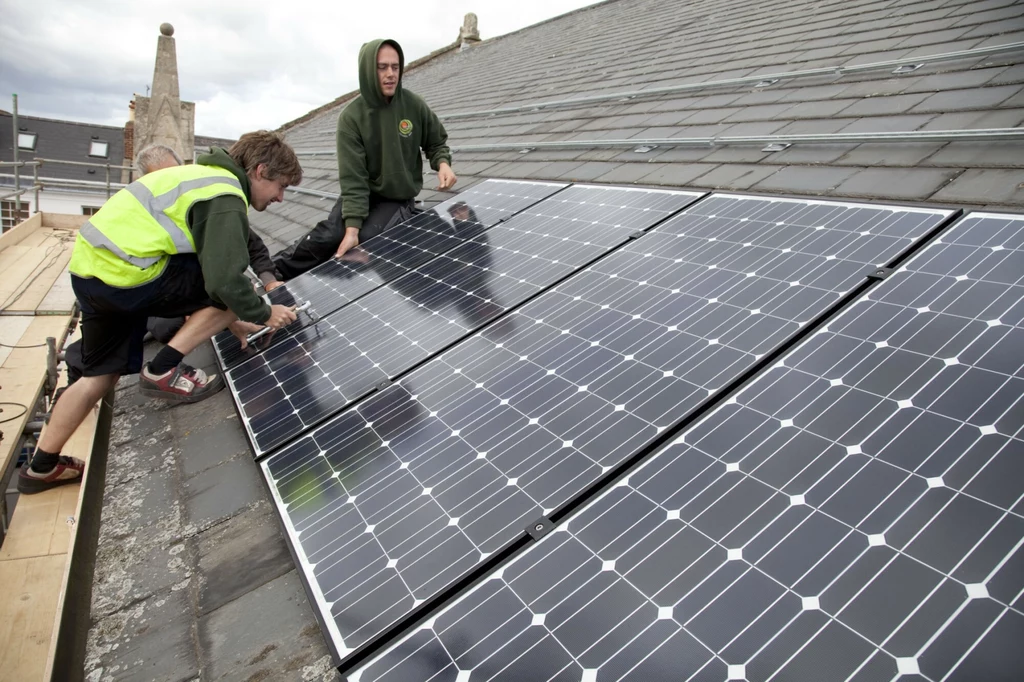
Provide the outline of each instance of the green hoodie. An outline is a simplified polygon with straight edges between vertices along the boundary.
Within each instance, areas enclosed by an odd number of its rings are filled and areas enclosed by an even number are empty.
[[[247,245],[249,226],[247,215],[247,204],[240,204],[237,195],[224,195],[194,204],[190,210],[188,219],[202,271],[206,290],[211,299],[228,307],[242,320],[262,324],[270,317],[270,308],[256,293],[245,272],[249,264]],[[220,167],[233,173],[240,183],[248,203],[251,202],[251,187],[247,175],[223,149],[211,147],[211,153],[199,156],[197,164]]]
[[[361,227],[369,211],[369,197],[371,193],[396,201],[411,200],[419,194],[423,185],[421,149],[426,155],[433,170],[437,171],[441,162],[452,163],[445,128],[422,98],[402,88],[405,62],[402,48],[393,40],[377,39],[364,44],[359,52],[359,73],[360,95],[339,114],[337,133],[337,154],[342,201],[342,213],[346,227]],[[385,101],[377,76],[377,54],[382,44],[389,44],[398,51],[401,71],[396,91],[390,102]]]

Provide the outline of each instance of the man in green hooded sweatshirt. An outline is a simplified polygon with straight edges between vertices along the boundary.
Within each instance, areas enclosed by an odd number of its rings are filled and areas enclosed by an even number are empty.
[[[451,154],[447,144],[447,133],[436,115],[421,97],[403,88],[404,54],[396,40],[380,39],[363,44],[359,54],[360,95],[339,114],[337,133],[337,155],[341,195],[329,217],[275,259],[275,265],[282,278],[290,279],[333,257],[339,258],[360,243],[409,218],[413,212],[414,200],[423,187],[422,153],[438,175],[438,190],[448,190],[458,181],[451,167]]]

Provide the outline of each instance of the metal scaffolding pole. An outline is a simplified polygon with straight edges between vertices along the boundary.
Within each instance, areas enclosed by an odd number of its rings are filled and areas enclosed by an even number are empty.
[[[18,105],[18,98],[17,94],[13,94],[13,114],[12,118],[13,126],[13,155],[14,167],[15,191],[19,193],[21,189],[20,182],[19,162]],[[21,211],[20,193],[15,196],[15,212],[13,224],[17,224]]]

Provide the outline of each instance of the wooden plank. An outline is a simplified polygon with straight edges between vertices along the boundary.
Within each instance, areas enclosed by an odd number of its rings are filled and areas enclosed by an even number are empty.
[[[70,484],[56,489],[32,495],[23,495],[19,497],[8,532],[0,551],[0,561],[55,554],[66,554],[69,550],[73,528],[66,523],[70,516],[77,520],[80,484]],[[62,449],[62,454],[71,456],[88,461],[92,448],[99,409],[97,404]]]
[[[66,555],[48,555],[37,557],[0,562],[0,584],[3,588],[0,598],[0,674],[4,680],[32,682],[43,679],[51,643],[54,614],[60,598]]]
[[[26,237],[41,226],[43,218],[42,213],[37,213],[13,228],[3,233],[0,237],[0,252],[19,243]]]
[[[85,513],[99,513],[99,509],[84,510],[86,496],[81,492],[88,489],[87,486],[103,486],[103,479],[90,483],[90,467],[86,466],[80,486],[73,486],[76,490],[74,505],[69,509],[63,506],[59,511],[59,519],[66,520],[69,515],[73,516],[75,523],[68,527],[69,536],[66,548],[66,557],[59,598],[55,606],[50,645],[43,680],[51,682],[57,679],[54,675],[55,656],[64,613],[68,587],[72,574],[72,562],[75,556],[75,544],[77,540],[80,521]],[[93,448],[101,408],[98,403],[81,427],[75,432],[70,452],[66,446],[65,451],[88,462]],[[93,507],[97,504],[97,499],[94,494],[92,502]],[[65,502],[69,499],[64,497],[61,502]],[[60,536],[55,531],[54,536]]]
[[[46,227],[60,229],[77,230],[85,223],[89,216],[76,214],[65,214],[49,212],[44,211],[40,214],[42,218],[41,226]]]
[[[29,418],[45,382],[47,349],[44,342],[49,335],[60,340],[66,333],[70,320],[70,316],[44,316],[32,318],[31,324],[17,343],[22,346],[45,345],[38,347],[12,349],[0,371],[0,402],[9,402],[28,406],[28,412],[13,421],[0,425],[4,437],[0,444],[0,467],[9,467],[22,431]],[[3,413],[6,418],[15,414],[16,407],[5,407],[10,413]]]
[[[69,266],[66,265],[51,287],[49,291],[35,311],[41,313],[71,313],[76,302],[76,297],[72,288]]]
[[[31,312],[36,310],[69,263],[72,253],[71,243],[50,239],[44,244],[35,248],[44,250],[45,260],[25,284],[23,291],[13,302],[6,306],[5,310],[13,312]]]
[[[2,316],[0,319],[0,345],[0,362],[0,366],[4,365],[12,350],[11,346],[19,345],[19,341],[32,322],[33,317],[23,316]]]
[[[39,228],[24,238],[18,245],[25,247],[37,247],[43,245],[51,236],[51,230],[44,228]]]
[[[0,279],[0,310],[4,309],[16,299],[20,291],[27,287],[27,282],[43,262],[45,255],[45,250],[34,247],[23,246],[19,244],[0,251],[0,271],[3,275]]]

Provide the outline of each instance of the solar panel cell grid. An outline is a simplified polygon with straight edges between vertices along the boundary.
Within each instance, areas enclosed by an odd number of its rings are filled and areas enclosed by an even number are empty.
[[[357,398],[491,320],[630,238],[633,231],[650,227],[698,197],[695,193],[645,192],[576,186],[459,246],[348,305],[314,328],[307,328],[268,351],[228,371],[227,376],[258,454],[265,452],[336,412]]]
[[[702,201],[433,360],[384,391],[269,458],[263,467],[273,489],[279,494],[301,555],[312,532],[330,560],[311,559],[309,578],[322,592],[321,607],[336,620],[336,640],[341,651],[359,646],[378,630],[522,534],[525,524],[567,503],[600,475],[638,451],[862,281],[867,271],[889,260],[941,222],[948,213],[822,203],[726,196]],[[844,226],[839,235],[823,238],[822,220]],[[860,223],[849,223],[849,212],[858,212]]]
[[[1024,657],[1018,644],[1024,631],[1024,335],[1024,218],[977,213],[969,216],[737,395],[538,544],[352,677],[362,682],[407,679],[512,679],[849,680],[1011,680],[1024,675]]]

